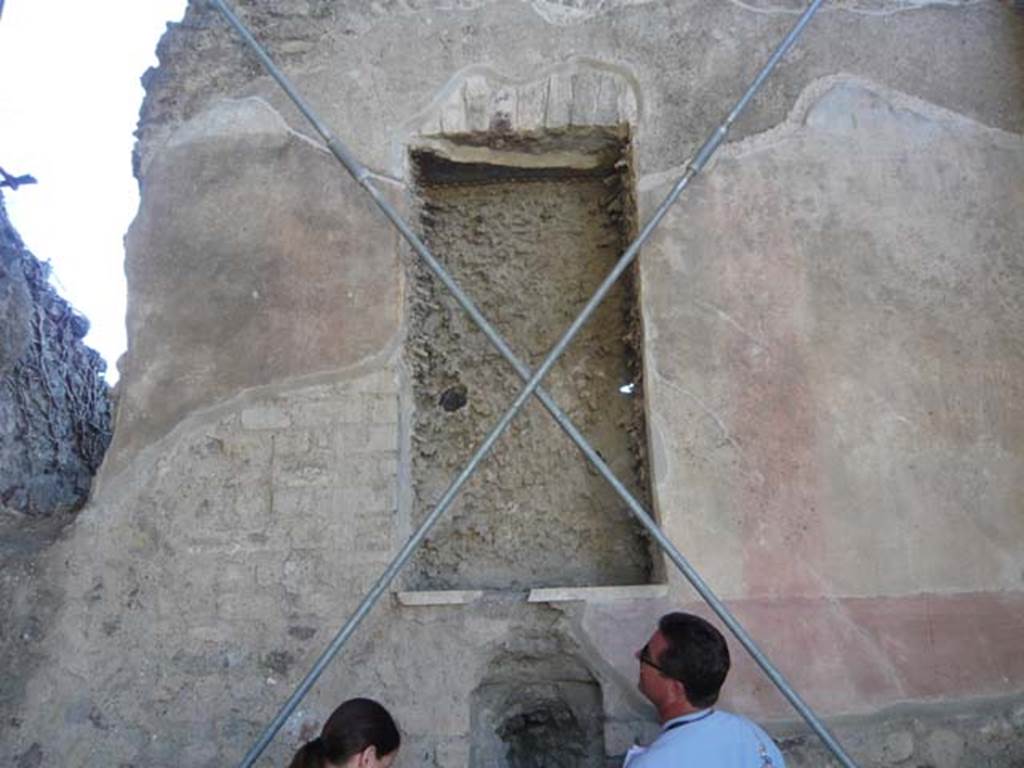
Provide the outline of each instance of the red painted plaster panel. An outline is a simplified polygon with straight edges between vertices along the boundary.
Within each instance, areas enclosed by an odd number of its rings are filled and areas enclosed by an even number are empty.
[[[828,715],[867,712],[899,702],[943,700],[1005,695],[1024,691],[1024,592],[1007,592],[872,598],[821,599],[817,598],[758,599],[729,601],[731,611],[795,689],[814,708]],[[587,605],[582,627],[601,656],[628,680],[636,678],[634,653],[653,631],[660,615],[671,610],[686,610],[706,616],[724,631],[724,625],[701,603],[674,604],[664,599],[642,603]],[[767,719],[796,717],[795,713],[733,636],[727,633],[734,665],[723,695],[723,706]]]

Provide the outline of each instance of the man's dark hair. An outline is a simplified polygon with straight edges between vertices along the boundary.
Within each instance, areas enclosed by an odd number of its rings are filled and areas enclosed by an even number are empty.
[[[659,621],[659,630],[667,642],[667,646],[656,661],[664,674],[682,683],[688,700],[694,707],[705,708],[715,704],[730,667],[730,657],[725,638],[714,626],[699,616],[680,612],[665,614]]]

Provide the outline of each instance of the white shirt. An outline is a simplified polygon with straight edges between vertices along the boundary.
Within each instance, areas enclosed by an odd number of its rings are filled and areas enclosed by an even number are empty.
[[[749,768],[786,768],[781,754],[774,742],[761,728],[747,718],[720,710],[707,709],[665,722],[659,737],[647,748],[635,746],[627,753],[623,768]]]

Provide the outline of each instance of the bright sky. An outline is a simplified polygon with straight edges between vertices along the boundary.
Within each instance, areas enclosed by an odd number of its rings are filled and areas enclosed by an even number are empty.
[[[92,322],[86,341],[108,361],[108,381],[117,380],[115,362],[126,347],[125,320],[126,297],[123,238],[138,206],[138,188],[131,171],[133,136],[143,95],[139,80],[145,69],[156,64],[155,47],[168,21],[180,21],[188,0],[106,0],[101,3],[65,0],[0,0],[0,166],[12,175],[33,174],[39,183],[3,192],[10,219],[28,248],[41,260],[50,262],[54,272],[52,281],[59,293]]]

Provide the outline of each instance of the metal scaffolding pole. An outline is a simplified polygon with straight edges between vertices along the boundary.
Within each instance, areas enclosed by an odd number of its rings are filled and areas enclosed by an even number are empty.
[[[761,651],[754,641],[660,529],[645,509],[611,471],[559,407],[538,385],[625,269],[632,263],[641,247],[691,180],[701,171],[728,134],[730,128],[785,53],[791,47],[824,0],[813,0],[775,51],[721,125],[711,134],[650,220],[536,372],[531,373],[401,217],[371,183],[369,172],[323,123],[255,39],[222,0],[209,0],[231,24],[323,139],[332,153],[374,199],[378,206],[451,293],[526,384],[510,408],[485,439],[463,471],[455,479],[436,506],[395,558],[246,756],[242,766],[252,765],[389,585],[530,396],[535,393],[555,420],[609,483],[678,568],[845,768],[856,768],[839,744]]]

